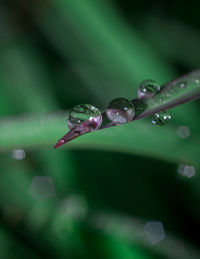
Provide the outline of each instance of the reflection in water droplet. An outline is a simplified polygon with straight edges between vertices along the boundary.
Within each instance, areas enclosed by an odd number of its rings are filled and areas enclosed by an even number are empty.
[[[146,80],[142,81],[142,82],[138,88],[138,98],[143,98],[147,97],[152,96],[157,92],[160,91],[160,86],[156,81],[150,79]]]
[[[183,164],[179,166],[178,171],[182,176],[188,176],[186,177],[190,178],[195,175],[195,168],[193,166],[189,165],[183,165]]]
[[[152,117],[152,123],[158,125],[158,126],[162,126],[168,123],[168,122],[171,118],[171,116],[165,111],[161,111],[163,112],[155,113]]]
[[[12,152],[12,157],[16,159],[17,160],[21,160],[25,158],[26,156],[26,154],[24,150],[22,149],[17,149]]]
[[[84,122],[88,122],[83,126],[88,129],[86,130],[88,131],[92,131],[98,129],[101,125],[102,121],[102,117],[100,111],[95,107],[89,104],[83,104],[75,106],[73,109],[72,108],[69,112],[69,115],[67,121],[68,126],[70,130],[78,126]]]
[[[135,114],[135,110],[134,106],[132,102],[125,98],[119,98],[112,100],[109,104],[106,111],[106,114],[110,121],[114,122],[115,123],[120,124],[128,122],[132,120]]]

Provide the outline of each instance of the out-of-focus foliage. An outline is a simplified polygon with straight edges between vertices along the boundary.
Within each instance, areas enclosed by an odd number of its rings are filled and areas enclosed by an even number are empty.
[[[162,84],[188,71],[199,68],[200,58],[199,48],[200,36],[199,5],[198,1],[183,2],[177,1],[162,1],[82,0],[53,0],[37,1],[9,0],[0,2],[0,161],[0,258],[71,258],[119,259],[174,258],[200,258],[199,242],[200,218],[200,167],[199,152],[200,141],[199,100],[188,103],[171,110],[172,119],[168,125],[159,128],[151,124],[150,118],[93,133],[83,136],[64,146],[59,150],[54,150],[53,145],[67,130],[66,122],[67,110],[80,103],[89,103],[103,110],[112,98],[121,97],[132,99],[136,96],[138,84],[145,79],[153,79]],[[161,222],[164,229],[161,240],[155,244],[152,240],[154,230],[147,233],[147,222]],[[179,165],[189,165],[195,167],[195,175],[191,178],[179,173]],[[191,135],[184,140],[176,133],[180,126],[188,126]],[[159,228],[156,235],[161,234]]]

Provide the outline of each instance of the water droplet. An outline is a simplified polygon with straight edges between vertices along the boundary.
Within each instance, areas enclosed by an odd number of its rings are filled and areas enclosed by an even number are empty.
[[[195,170],[194,166],[188,165],[183,165],[183,164],[179,166],[178,171],[182,176],[188,176],[186,177],[190,178],[195,175]]]
[[[177,134],[180,138],[185,139],[189,137],[190,135],[190,129],[186,126],[180,126],[177,130]]]
[[[162,126],[168,123],[168,122],[171,118],[171,116],[165,111],[161,111],[163,112],[155,113],[152,117],[152,123],[158,125],[158,126]]]
[[[177,83],[180,88],[185,88],[187,86],[187,82],[184,82],[182,81]]]
[[[119,124],[126,123],[132,120],[135,114],[135,110],[134,106],[132,102],[125,98],[119,98],[112,100],[109,104],[106,111],[106,114],[110,121],[115,122],[113,123]]]
[[[157,244],[158,243],[164,239],[165,237],[165,233],[163,225],[161,222],[153,221],[149,221],[151,222],[147,222],[146,226],[145,224],[144,232],[147,238],[152,244],[153,245]]]
[[[88,132],[91,131],[98,129],[101,125],[102,121],[102,116],[99,110],[95,107],[89,104],[83,104],[75,106],[73,109],[72,108],[69,112],[69,115],[67,121],[68,126],[70,130],[76,127],[85,122],[87,123],[84,126],[84,130]]]
[[[147,80],[142,81],[142,82],[138,88],[138,98],[142,98],[152,96],[157,92],[160,91],[160,86],[156,81],[149,79]]]

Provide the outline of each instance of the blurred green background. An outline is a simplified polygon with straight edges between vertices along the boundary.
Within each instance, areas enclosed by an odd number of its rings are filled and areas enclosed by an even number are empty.
[[[171,110],[172,119],[168,125],[161,127],[154,126],[149,118],[85,135],[56,150],[52,146],[68,131],[66,122],[67,110],[78,104],[89,103],[103,110],[112,98],[125,97],[132,99],[136,97],[138,84],[143,80],[150,78],[156,80],[161,84],[199,67],[200,55],[200,35],[199,2],[164,1],[92,0],[46,0],[40,1],[6,0],[0,2],[0,181],[0,259],[25,258],[68,258],[73,259],[86,258],[97,259],[188,258],[193,259],[200,257],[199,243],[200,239],[200,157],[200,125],[199,118],[200,104],[198,100],[182,105]],[[189,165],[195,167],[195,175],[191,178],[178,172],[179,165]],[[164,233],[159,233],[160,229],[146,230],[147,222],[162,222]],[[180,126],[188,127],[191,135],[182,139],[177,131]],[[152,238],[158,238],[158,242],[152,244]]]

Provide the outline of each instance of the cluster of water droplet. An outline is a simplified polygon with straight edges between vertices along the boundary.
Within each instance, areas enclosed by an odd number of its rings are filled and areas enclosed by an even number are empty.
[[[100,111],[95,107],[89,104],[82,104],[76,106],[72,109],[69,112],[68,118],[67,119],[67,123],[70,130],[78,127],[82,125],[84,127],[84,131],[90,132],[100,128],[100,127],[102,123],[102,116]],[[106,114],[109,120],[115,123],[116,124],[122,124],[131,121],[133,118],[135,113],[135,109],[133,103],[127,99],[125,98],[119,98],[112,100],[109,104],[106,110]]]
[[[157,94],[161,89],[160,85],[155,81],[150,79],[148,79],[143,81],[142,81],[138,88],[138,97],[139,99],[151,97]],[[161,126],[167,124],[171,117],[166,111],[162,111],[158,113],[153,114],[152,123],[157,124],[155,125]],[[179,86],[183,88],[184,86],[185,88],[185,83],[183,82],[179,82]],[[163,101],[162,97],[160,97],[159,100],[161,102]]]
[[[95,107],[89,104],[81,104],[83,105],[78,105],[71,109],[68,116],[67,123],[70,130],[74,128],[80,127],[84,128],[84,132],[89,132],[97,129],[101,127],[102,121],[102,116],[100,111]],[[132,120],[137,112],[136,110],[138,110],[134,103],[125,98],[116,98],[110,102],[106,110],[106,115],[108,119],[112,122],[116,124],[121,124],[126,123]],[[149,79],[141,82],[138,88],[138,99],[144,99],[155,95],[159,92],[161,88],[159,84],[153,80]],[[153,114],[152,124],[153,123],[160,126],[166,124],[172,117],[165,111]],[[182,88],[184,88],[186,84],[185,82],[176,82]],[[143,100],[138,101],[139,103]]]

